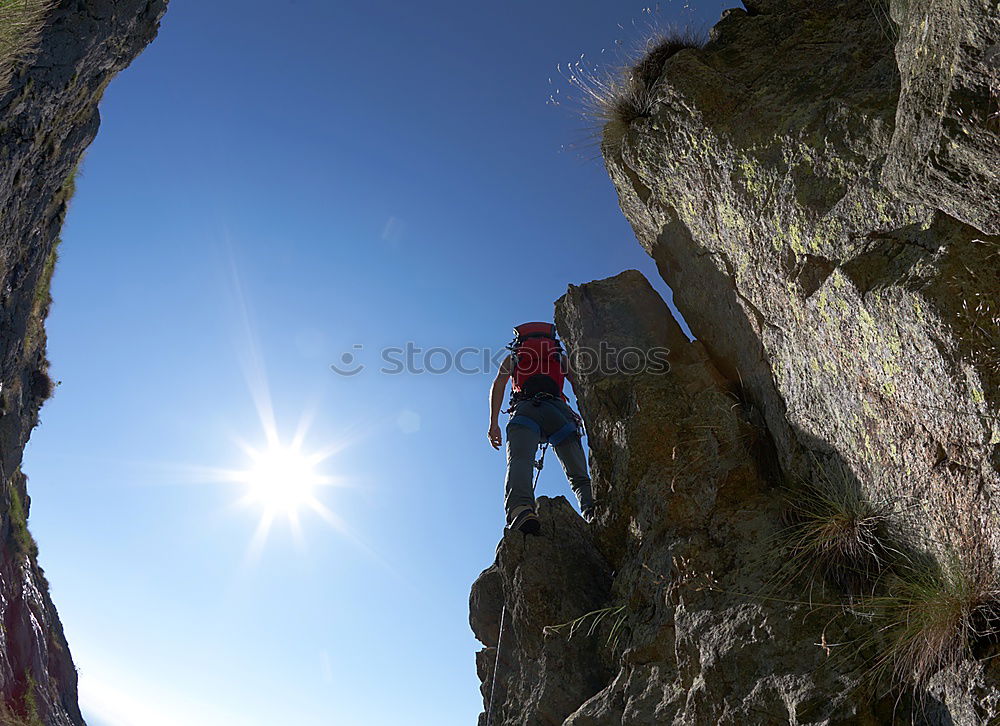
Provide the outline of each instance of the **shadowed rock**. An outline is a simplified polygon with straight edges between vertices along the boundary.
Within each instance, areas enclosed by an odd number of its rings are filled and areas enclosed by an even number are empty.
[[[542,542],[509,533],[502,541],[497,562],[473,586],[471,622],[478,638],[488,646],[477,660],[488,707],[500,609],[505,605],[519,616],[506,622],[505,637],[529,646],[505,658],[516,658],[509,678],[501,666],[494,702],[503,724],[567,723],[571,725],[765,723],[858,723],[893,704],[872,704],[856,690],[858,662],[845,659],[832,666],[818,640],[850,638],[848,623],[831,623],[827,613],[810,607],[796,584],[781,580],[781,559],[775,556],[782,497],[769,476],[771,446],[755,412],[744,407],[697,343],[687,341],[660,297],[640,274],[632,270],[612,278],[572,288],[556,305],[556,321],[571,351],[604,343],[641,350],[669,346],[670,371],[634,374],[607,368],[580,372],[581,408],[588,422],[596,497],[603,503],[598,521],[589,530],[561,499],[557,501],[566,524],[547,528]],[[589,637],[584,625],[571,640],[538,638],[542,627],[600,608],[611,611]],[[552,516],[549,500],[542,500],[545,521]]]
[[[486,646],[477,656],[477,665],[487,710],[494,681],[494,664],[499,663],[493,697],[493,725],[561,723],[582,702],[594,695],[607,681],[609,673],[597,654],[594,638],[586,636],[590,621],[571,637],[568,626],[548,635],[545,627],[562,625],[609,605],[610,570],[594,544],[586,524],[564,498],[538,498],[538,514],[542,524],[542,536],[531,536],[509,531],[498,546],[496,562],[476,579],[470,599],[470,623],[477,638]],[[497,661],[497,642],[502,644]],[[500,637],[501,616],[504,630]],[[484,713],[479,722],[486,724]]]
[[[44,320],[49,306],[49,288],[56,247],[78,163],[99,127],[98,104],[110,80],[131,62],[155,36],[167,0],[59,0],[46,17],[37,54],[17,71],[0,99],[0,359],[0,599],[0,721],[65,726],[84,723],[77,702],[77,674],[26,525],[30,504],[24,475],[19,471],[24,445],[37,422],[39,408],[53,388],[47,372]]]

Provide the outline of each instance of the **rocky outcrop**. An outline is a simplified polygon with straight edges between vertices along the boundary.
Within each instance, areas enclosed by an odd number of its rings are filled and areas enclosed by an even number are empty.
[[[894,129],[900,87],[894,58],[905,51],[910,29],[903,28],[895,52],[869,3],[753,3],[754,15],[732,10],[713,31],[713,40],[705,50],[680,52],[666,62],[659,82],[660,100],[653,117],[636,122],[605,142],[606,160],[627,217],[675,293],[676,302],[697,335],[730,379],[740,381],[763,413],[786,470],[803,470],[802,452],[837,453],[869,491],[933,501],[944,494],[970,527],[986,522],[1000,481],[1000,338],[996,292],[1000,287],[1000,241],[935,207],[902,200],[884,185],[886,152],[901,153]],[[983,168],[995,185],[998,167],[983,160]],[[780,53],[762,54],[755,50],[777,44]]]
[[[496,563],[479,577],[472,589],[470,623],[478,639],[487,646],[478,654],[477,663],[484,699],[493,703],[492,723],[561,723],[578,705],[601,690],[610,673],[588,638],[547,637],[543,626],[557,626],[600,608],[608,601],[611,571],[593,543],[582,520],[564,498],[540,499],[538,509],[543,525],[543,537],[527,537],[519,533],[507,533],[498,548]],[[518,593],[518,598],[506,598],[507,593]]]
[[[962,0],[954,3],[937,0],[893,0],[890,11],[900,30],[895,52],[902,80],[893,135],[881,179],[887,188],[902,199],[935,208],[988,234],[1000,235],[1000,184],[997,172],[1000,167],[1000,12],[986,0]],[[885,18],[887,32],[895,30]]]
[[[599,345],[671,348],[670,373],[630,375],[609,369],[581,374],[581,408],[588,423],[596,492],[606,506],[591,532],[593,545],[613,571],[608,598],[597,607],[624,617],[610,646],[602,619],[576,668],[604,667],[611,677],[562,721],[568,724],[835,724],[874,723],[985,724],[1000,718],[1000,678],[995,659],[963,656],[908,683],[909,661],[890,685],[872,676],[872,662],[884,663],[894,628],[873,625],[889,596],[868,597],[893,580],[881,573],[861,591],[852,576],[787,572],[787,536],[797,482],[834,479],[858,501],[881,503],[905,559],[933,573],[973,567],[990,593],[1000,587],[995,513],[1000,487],[1000,238],[996,237],[1000,141],[989,101],[996,89],[997,13],[985,3],[756,0],[724,15],[705,48],[681,50],[663,63],[650,116],[610,122],[601,146],[624,213],[670,287],[698,342],[688,343],[658,297],[635,272],[572,289],[557,305],[557,326],[572,347]],[[501,724],[559,722],[512,718],[523,697],[507,694]],[[523,596],[515,584],[494,589],[496,601],[512,606]],[[547,620],[521,621],[518,637],[538,637]]]
[[[10,85],[0,95],[0,435],[0,605],[0,721],[6,723],[83,724],[76,695],[76,672],[26,524],[30,500],[20,467],[23,448],[53,385],[47,373],[44,322],[49,303],[49,286],[62,224],[78,163],[99,128],[98,104],[105,88],[117,72],[127,66],[154,37],[167,0],[59,0],[45,18],[37,54],[16,70]]]
[[[605,344],[616,350],[670,349],[669,374],[633,374],[605,368],[582,372],[580,407],[588,423],[595,488],[602,504],[600,519],[589,529],[564,500],[542,501],[543,537],[507,533],[499,547],[497,560],[474,585],[471,603],[473,631],[486,646],[478,659],[484,697],[489,708],[501,608],[508,608],[496,682],[492,725],[571,723],[576,726],[661,723],[854,723],[878,708],[853,692],[855,663],[831,669],[818,639],[829,614],[776,595],[781,566],[771,556],[781,524],[782,493],[768,439],[756,413],[746,407],[697,343],[688,341],[661,299],[639,272],[631,271],[610,279],[572,288],[557,304],[557,324],[573,350]],[[570,683],[555,709],[544,694]],[[846,636],[843,622],[825,631],[831,643]],[[575,634],[548,627],[579,619]]]

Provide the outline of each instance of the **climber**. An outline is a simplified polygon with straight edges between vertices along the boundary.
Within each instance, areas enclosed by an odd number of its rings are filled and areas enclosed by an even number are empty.
[[[505,505],[507,529],[535,535],[540,534],[540,523],[535,511],[533,469],[542,467],[534,461],[539,444],[552,444],[577,499],[583,516],[589,523],[594,517],[594,503],[586,458],[581,441],[583,422],[567,403],[562,391],[564,379],[569,381],[575,395],[576,390],[568,359],[557,339],[554,324],[535,322],[514,327],[515,338],[509,346],[511,353],[501,364],[491,387],[488,439],[493,448],[499,450],[503,442],[498,419],[508,379],[513,378],[510,405],[507,411],[511,415],[507,425],[507,470],[505,482]]]

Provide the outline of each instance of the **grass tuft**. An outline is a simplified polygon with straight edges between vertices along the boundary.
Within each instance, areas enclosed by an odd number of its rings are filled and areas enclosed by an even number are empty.
[[[16,552],[33,560],[37,559],[38,549],[37,544],[28,528],[26,509],[18,488],[12,480],[7,485],[9,500],[10,537],[13,543]]]
[[[660,33],[649,39],[635,61],[619,68],[601,69],[584,67],[582,60],[567,70],[566,79],[576,90],[581,113],[599,139],[608,123],[628,125],[639,119],[652,116],[657,98],[657,86],[665,61],[682,50],[703,47],[707,41],[705,35],[692,30],[675,28]]]
[[[876,628],[875,639],[880,654],[874,659],[870,672],[873,680],[880,681],[887,676],[898,685],[925,686],[932,675],[941,669],[954,667],[967,658],[973,658],[976,645],[996,638],[1000,631],[1000,585],[995,568],[988,557],[971,556],[966,552],[964,560],[952,555],[942,567],[931,560],[913,562],[887,581],[884,593],[871,598],[864,603],[864,609],[870,612]]]
[[[36,693],[38,687],[36,681],[29,673],[26,677],[26,688],[20,699],[14,697],[8,702],[0,702],[0,726],[45,726],[39,714]],[[20,707],[17,707],[17,700],[21,701]]]
[[[855,482],[849,481],[846,475],[839,474],[832,476],[820,475],[816,481],[804,481],[788,491],[788,524],[778,535],[787,555],[782,573],[787,581],[803,575],[824,577],[852,590],[872,585],[896,551],[891,542],[890,523],[896,508],[889,500],[873,500],[865,496]]]
[[[543,630],[543,635],[550,636],[565,633],[568,641],[577,633],[585,628],[588,638],[594,634],[603,621],[608,620],[612,623],[605,644],[613,651],[617,648],[624,633],[627,616],[626,605],[621,605],[598,609],[584,614],[577,618],[562,624],[545,626]]]
[[[0,94],[6,91],[18,65],[36,50],[45,17],[55,4],[54,0],[0,0]]]
[[[630,79],[644,87],[651,89],[656,83],[661,75],[664,63],[670,58],[682,50],[702,48],[707,40],[704,35],[695,32],[689,28],[682,29],[676,28],[657,35],[647,41],[643,54],[630,70]]]

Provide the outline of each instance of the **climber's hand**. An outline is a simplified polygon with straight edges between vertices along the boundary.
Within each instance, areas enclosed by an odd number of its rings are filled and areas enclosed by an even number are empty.
[[[488,439],[493,448],[499,450],[502,445],[502,436],[500,426],[496,423],[492,423],[488,432]]]

